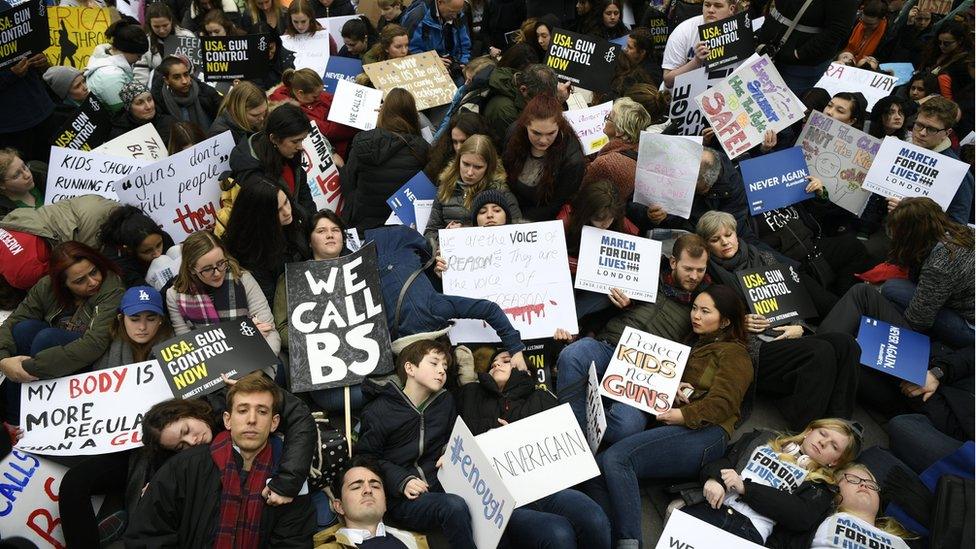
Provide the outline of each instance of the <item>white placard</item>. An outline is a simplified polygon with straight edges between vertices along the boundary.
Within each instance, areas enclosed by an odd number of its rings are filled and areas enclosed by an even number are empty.
[[[835,63],[831,63],[824,74],[814,87],[825,89],[831,96],[841,92],[861,92],[867,101],[867,112],[871,111],[877,101],[886,96],[890,95],[897,82],[897,77],[890,75]]]
[[[642,132],[640,138],[636,172],[634,201],[648,206],[655,204],[662,206],[668,214],[688,219],[690,215],[695,194],[703,148],[700,142],[680,136],[673,136]]]
[[[348,20],[356,19],[360,15],[350,15],[346,16],[339,16],[323,18],[318,18],[317,21],[322,25],[323,29],[327,31],[331,38],[335,40],[337,47],[341,49],[344,43],[341,32],[343,26]]]
[[[960,142],[960,147],[970,144],[976,143],[976,131],[970,131]]]
[[[566,102],[567,106],[569,110],[575,110],[586,109],[588,106],[586,100],[583,95],[574,91],[569,97]]]
[[[174,155],[147,166],[116,183],[117,191],[121,202],[139,207],[151,218],[162,226],[178,245],[194,232],[213,227],[220,204],[220,190],[218,176],[229,169],[229,156],[235,144],[230,132],[226,131]]]
[[[312,197],[317,209],[327,209],[341,214],[343,202],[338,169],[335,164],[333,156],[334,149],[329,141],[320,131],[314,122],[310,122],[310,132],[303,142],[302,166],[306,173],[307,183],[310,189]]]
[[[691,351],[690,347],[627,326],[621,336],[600,385],[600,394],[657,416],[671,409],[687,361]]]
[[[565,111],[563,115],[573,128],[583,147],[583,155],[589,155],[599,151],[610,141],[603,131],[606,118],[612,110],[612,100],[602,104],[582,109]]]
[[[926,196],[937,202],[944,210],[948,208],[955,194],[965,177],[968,170],[967,164],[939,153],[925,149],[890,136],[884,139],[865,178],[862,188],[886,197],[897,198]]]
[[[524,340],[551,337],[558,327],[574,333],[578,332],[574,295],[569,271],[563,223],[559,221],[542,222],[491,227],[440,229],[439,234],[441,253],[448,265],[443,277],[444,294],[486,299],[499,305]],[[492,341],[483,337],[495,335],[481,320],[457,323],[450,337],[463,341]]]
[[[281,34],[282,46],[286,49],[295,53],[294,64],[294,69],[309,68],[324,77],[330,56],[330,34],[325,31],[317,31],[314,35],[304,34],[293,36],[286,34]]]
[[[91,151],[76,150],[57,147],[51,147],[45,194],[45,204],[49,205],[67,199],[83,195],[94,194],[113,200],[118,200],[114,183],[146,165],[147,162]]]
[[[129,158],[145,162],[152,162],[168,157],[167,146],[152,123],[146,123],[97,147],[93,152],[99,152],[114,156]]]
[[[596,372],[595,362],[591,362],[588,374],[586,414],[587,422],[587,430],[586,434],[588,443],[592,451],[595,455],[607,429],[607,423],[604,406],[599,391],[600,382]]]
[[[413,204],[417,225],[416,230],[423,235],[426,228],[432,211],[434,200],[432,199],[414,199]]]
[[[383,91],[367,87],[345,80],[338,80],[337,86],[332,105],[328,115],[328,120],[363,130],[369,130],[375,128],[378,116],[378,112],[383,99]]]
[[[672,91],[672,97],[669,109],[669,118],[678,128],[678,133],[682,135],[700,135],[705,126],[705,120],[699,107],[694,98],[706,91],[708,86],[708,78],[704,67],[678,75],[675,79]]]
[[[657,544],[655,549],[698,549],[711,548],[734,549],[757,549],[762,547],[685,513],[676,509],[671,515]]]
[[[598,229],[591,226],[584,226],[582,230],[575,283],[575,288],[609,295],[612,288],[619,288],[631,299],[652,303],[656,300],[662,249],[662,242],[618,232]]]
[[[20,450],[36,454],[62,456],[95,455],[128,450],[142,446],[141,416],[154,404],[174,397],[156,360],[144,362],[54,379],[42,380],[21,385],[21,410],[20,425],[24,431],[23,437],[16,445]]]
[[[445,492],[457,495],[463,498],[468,507],[471,518],[472,531],[476,546],[480,549],[494,549],[499,542],[515,506],[515,501],[491,463],[462,419],[458,416],[453,429],[443,459],[443,464],[438,471],[437,476]]]

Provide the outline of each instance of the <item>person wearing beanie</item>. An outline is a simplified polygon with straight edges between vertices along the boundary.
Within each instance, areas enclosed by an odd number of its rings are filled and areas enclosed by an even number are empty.
[[[145,85],[135,79],[122,86],[119,95],[123,107],[113,118],[113,126],[110,134],[111,138],[117,137],[150,122],[160,135],[163,143],[169,143],[171,126],[177,121],[171,116],[160,113],[156,106],[153,95]]]
[[[148,39],[142,28],[130,19],[124,18],[110,25],[106,32],[106,36],[112,43],[98,45],[94,50],[84,73],[89,88],[94,95],[113,112],[120,112],[123,106],[119,93],[124,85],[132,80],[134,75],[133,66],[148,50]]]
[[[472,204],[470,221],[472,226],[482,227],[489,226],[499,226],[508,224],[511,217],[512,210],[506,198],[505,194],[495,189],[488,189],[478,194],[474,199]]]
[[[62,102],[73,107],[79,106],[84,99],[88,96],[89,92],[85,78],[81,71],[73,67],[65,66],[54,66],[47,69],[44,73],[43,78],[45,82],[52,91]]]

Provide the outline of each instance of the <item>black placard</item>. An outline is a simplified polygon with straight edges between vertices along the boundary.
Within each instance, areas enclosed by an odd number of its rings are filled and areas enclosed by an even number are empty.
[[[195,36],[183,36],[172,33],[163,41],[163,52],[164,56],[168,56],[172,55],[185,57],[190,61],[193,66],[191,73],[196,78],[201,77],[203,68],[202,51],[202,46],[201,39]]]
[[[653,51],[657,53],[663,53],[670,33],[670,31],[665,14],[654,8],[646,8],[645,17],[646,27],[649,29],[653,39]]]
[[[6,10],[0,13],[0,70],[13,65],[25,57],[42,52],[50,46],[50,39],[47,9],[42,0],[29,0],[29,1]]]
[[[725,19],[698,26],[699,38],[707,44],[710,50],[709,56],[705,59],[705,65],[709,71],[730,67],[743,61],[755,53],[756,49],[751,21],[747,12],[743,12]]]
[[[546,63],[551,68],[563,79],[590,91],[609,92],[611,81],[613,77],[616,57],[621,54],[618,46],[610,42],[587,35],[575,33],[558,28],[553,31],[552,40]]]
[[[203,65],[204,81],[213,82],[240,80],[254,80],[262,78],[267,74],[269,64],[268,53],[268,37],[262,34],[231,37],[208,37],[202,39]]]
[[[91,92],[85,100],[68,120],[54,135],[52,145],[77,150],[89,151],[103,144],[108,140],[111,130],[111,119],[108,109],[98,99]]]
[[[808,293],[801,283],[799,273],[793,266],[773,265],[756,269],[736,271],[736,275],[751,312],[762,315],[771,322],[771,326],[778,326],[797,320],[816,316],[816,310]]]
[[[393,360],[379,277],[375,243],[369,243],[355,253],[334,259],[287,264],[285,273],[288,310],[291,392],[300,392],[358,384],[366,376],[392,372]]]

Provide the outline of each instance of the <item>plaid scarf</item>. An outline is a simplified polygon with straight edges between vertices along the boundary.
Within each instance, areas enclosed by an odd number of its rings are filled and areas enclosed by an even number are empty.
[[[213,547],[217,549],[250,549],[259,548],[261,517],[264,506],[262,491],[271,475],[273,460],[273,450],[270,441],[256,456],[245,481],[242,483],[239,464],[235,458],[232,438],[228,430],[217,435],[210,446],[212,458],[218,469],[222,472],[220,504],[220,516]]]
[[[209,325],[246,316],[249,312],[246,293],[242,283],[234,278],[232,272],[227,269],[224,282],[219,289],[206,286],[206,291],[202,293],[177,293],[177,300],[178,307],[181,315],[192,327]]]
[[[695,291],[689,292],[677,286],[674,280],[670,265],[667,260],[662,260],[661,264],[660,283],[659,288],[667,297],[679,303],[686,304],[690,304],[698,294],[712,283],[710,276],[706,273],[701,282]]]

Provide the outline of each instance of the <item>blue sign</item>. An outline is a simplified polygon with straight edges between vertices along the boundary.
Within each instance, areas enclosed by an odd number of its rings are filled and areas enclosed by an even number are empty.
[[[917,385],[924,385],[928,368],[930,341],[928,336],[862,315],[857,341],[861,349],[860,363],[869,367]]]
[[[909,83],[911,77],[915,71],[915,66],[911,63],[885,63],[878,66],[882,71],[889,72],[889,71],[897,78],[895,85],[900,86]]]
[[[435,200],[437,190],[425,173],[421,171],[414,176],[395,193],[387,199],[387,203],[391,209],[401,221],[403,225],[416,228],[417,224],[415,210],[413,204],[414,200]]]
[[[612,43],[618,45],[622,48],[626,47],[629,36],[629,34],[608,41]]]
[[[331,94],[335,94],[338,80],[344,80],[353,81],[357,75],[363,73],[361,61],[357,59],[341,57],[334,55],[329,58],[323,80],[325,91]]]
[[[763,212],[775,210],[813,197],[813,193],[807,193],[805,189],[808,183],[809,170],[801,147],[793,147],[788,149],[742,161],[740,167],[745,187],[750,213],[756,215]]]

